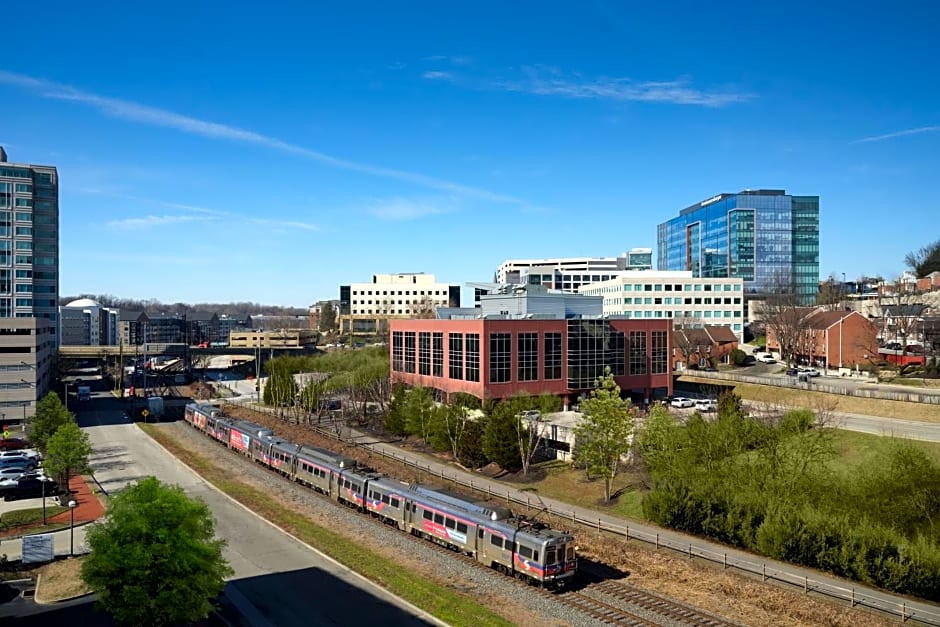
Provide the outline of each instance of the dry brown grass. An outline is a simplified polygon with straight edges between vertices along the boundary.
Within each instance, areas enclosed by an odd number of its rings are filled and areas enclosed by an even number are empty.
[[[890,418],[894,417],[926,422],[940,423],[940,405],[847,396],[789,388],[731,381],[737,394],[743,399],[773,405],[814,408],[816,404],[835,401],[834,411]],[[714,380],[682,375],[681,380],[714,385]]]
[[[719,566],[682,557],[665,550],[656,550],[648,545],[633,541],[621,541],[587,530],[577,531],[582,555],[628,572],[627,581],[635,586],[666,595],[694,606],[742,623],[755,626],[772,625],[794,626],[871,627],[891,624],[895,622],[858,609],[854,609],[807,596],[799,592],[754,580],[733,571],[725,571]]]
[[[36,591],[36,600],[40,603],[53,603],[90,593],[92,590],[82,581],[80,573],[84,557],[58,560],[46,565],[40,569],[40,575],[39,584]]]

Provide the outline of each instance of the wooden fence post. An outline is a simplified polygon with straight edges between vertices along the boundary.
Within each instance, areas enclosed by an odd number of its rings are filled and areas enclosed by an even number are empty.
[[[724,553],[723,558],[723,569],[727,569],[727,553]]]
[[[655,540],[655,546],[658,551],[659,548],[659,533],[656,533]]]
[[[766,581],[766,563],[762,564],[762,581]]]

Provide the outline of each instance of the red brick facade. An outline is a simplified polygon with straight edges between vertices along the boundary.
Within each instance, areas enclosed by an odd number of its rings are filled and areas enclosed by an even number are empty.
[[[572,402],[581,394],[593,389],[593,377],[589,385],[569,387],[571,358],[579,356],[569,344],[569,319],[467,319],[439,320],[391,320],[389,344],[392,382],[433,388],[448,396],[461,392],[483,399],[506,399],[522,392],[535,395],[548,392]],[[615,320],[595,321],[609,326],[609,330],[624,333],[623,375],[614,377],[622,390],[636,400],[669,395],[672,391],[671,357],[671,320]],[[493,334],[509,335],[509,358],[501,376],[509,380],[497,382],[491,369],[491,338]],[[519,351],[523,333],[530,339],[537,339],[536,366],[524,375]],[[560,338],[560,354],[556,355],[554,372],[546,365],[548,334],[558,334]],[[467,354],[468,336],[476,336],[479,342],[478,376],[473,376]],[[462,366],[456,370],[460,378],[452,377],[452,336],[458,335],[462,341],[461,354]],[[434,376],[435,332],[443,345],[442,376]],[[421,344],[430,341],[431,362],[429,374],[421,373]],[[643,333],[642,351],[637,345],[631,365],[631,338],[641,341],[632,334]],[[396,360],[396,343],[410,341],[415,348],[411,354],[401,349]],[[404,362],[413,353],[415,366],[410,369]],[[658,342],[665,342],[665,346],[653,346],[654,331]],[[598,364],[598,357],[589,352],[592,365]],[[404,334],[414,334],[410,340]],[[425,358],[425,371],[429,367]],[[504,370],[508,362],[508,375]]]

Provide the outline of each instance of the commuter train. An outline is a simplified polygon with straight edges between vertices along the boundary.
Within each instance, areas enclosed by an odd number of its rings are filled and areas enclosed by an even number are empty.
[[[569,533],[551,529],[545,524],[512,513],[509,509],[422,484],[408,484],[359,465],[355,460],[321,448],[297,444],[277,436],[271,430],[257,424],[224,416],[218,406],[206,403],[189,403],[184,410],[185,421],[211,438],[293,481],[315,490],[336,501],[378,518],[400,530],[466,554],[482,564],[509,575],[546,587],[563,587],[577,572],[575,539]]]

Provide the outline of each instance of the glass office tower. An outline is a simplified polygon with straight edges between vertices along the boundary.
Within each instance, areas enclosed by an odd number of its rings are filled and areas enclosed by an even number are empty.
[[[819,275],[819,196],[790,196],[783,190],[748,190],[734,194],[723,193],[683,209],[677,217],[659,225],[657,231],[657,267],[661,270],[691,270],[696,277],[732,277],[744,279],[745,295],[758,296],[781,286],[792,286],[803,305],[813,304],[817,295]]]

